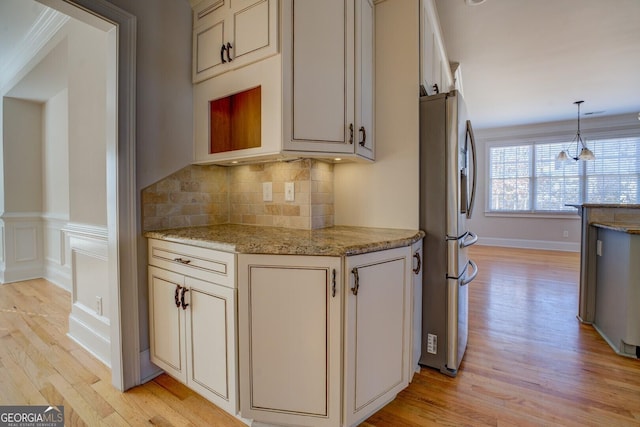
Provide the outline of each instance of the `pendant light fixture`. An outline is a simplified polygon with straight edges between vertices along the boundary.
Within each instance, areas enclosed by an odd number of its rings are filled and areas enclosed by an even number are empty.
[[[570,155],[568,149],[562,150],[557,156],[556,160],[561,161],[566,161],[572,159],[576,161],[581,160],[586,161],[591,160],[595,160],[595,156],[593,152],[589,149],[587,147],[581,136],[580,129],[580,105],[585,101],[581,101],[583,100],[574,102],[578,107],[578,123],[577,132],[571,144],[575,143],[576,147],[575,156]]]

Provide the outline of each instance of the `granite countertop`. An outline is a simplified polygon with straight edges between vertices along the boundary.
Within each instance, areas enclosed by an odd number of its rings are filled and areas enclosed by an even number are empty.
[[[232,224],[179,228],[144,232],[145,237],[152,238],[230,252],[257,254],[317,255],[326,256],[347,256],[411,245],[424,237],[425,233],[419,230],[390,229],[361,227],[339,226],[314,230],[305,230]]]
[[[590,223],[590,225],[601,228],[604,228],[616,231],[618,231],[630,234],[640,234],[640,223],[610,222],[612,221],[595,221]]]

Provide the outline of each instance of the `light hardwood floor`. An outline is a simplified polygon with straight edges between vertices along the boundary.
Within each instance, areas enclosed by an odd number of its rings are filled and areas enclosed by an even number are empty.
[[[525,425],[600,426],[640,426],[640,361],[617,356],[592,327],[580,324],[576,319],[578,292],[578,254],[569,253],[478,247],[471,252],[481,269],[477,279],[470,286],[470,332],[468,348],[458,376],[452,379],[431,369],[424,369],[396,399],[366,421],[362,426],[521,426]],[[240,422],[165,375],[125,393],[116,392],[110,385],[109,370],[65,335],[70,304],[69,294],[42,279],[0,286],[0,405],[19,404],[46,404],[65,405],[66,425],[243,426]]]

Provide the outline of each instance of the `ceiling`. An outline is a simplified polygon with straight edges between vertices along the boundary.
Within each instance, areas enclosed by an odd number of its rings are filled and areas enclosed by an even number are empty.
[[[640,112],[640,0],[487,0],[480,5],[468,6],[466,0],[435,0],[449,60],[461,63],[463,88],[470,116],[477,129],[572,119],[578,114],[573,101],[584,100],[581,112],[608,115]],[[0,87],[7,82],[4,78],[21,67],[20,56],[43,20],[48,8],[32,0],[0,0]]]
[[[577,109],[573,101],[584,100],[580,113],[601,116],[640,112],[640,0],[488,0],[478,5],[468,6],[466,0],[435,0],[449,61],[460,62],[463,88],[469,114],[475,128],[489,128],[572,119],[577,117]]]

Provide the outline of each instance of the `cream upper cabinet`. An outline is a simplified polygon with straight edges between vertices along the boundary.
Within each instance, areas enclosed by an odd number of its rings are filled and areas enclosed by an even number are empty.
[[[238,412],[236,322],[235,255],[227,253],[150,239],[149,244],[149,268],[150,357],[152,362],[189,387],[233,415]]]
[[[348,275],[345,308],[345,350],[344,415],[345,425],[351,426],[359,423],[393,399],[409,382],[408,367],[411,363],[412,299],[413,275],[411,263],[411,247],[393,249],[347,257],[345,270]]]
[[[454,79],[446,52],[444,46],[441,29],[436,9],[434,4],[435,0],[421,0],[420,11],[420,75],[421,83],[430,95],[437,93],[447,92],[456,88]]]
[[[331,160],[335,158],[374,160],[375,154],[374,43],[375,11],[373,0],[280,0],[280,36],[282,43],[281,53],[201,82],[194,87],[194,163],[212,163],[229,164],[237,162],[299,157],[313,157]],[[245,112],[239,104],[230,101],[228,105],[237,105],[220,113],[218,106],[228,104],[217,100],[235,98],[254,88],[261,93],[257,102],[246,103],[251,112]],[[235,115],[250,119],[249,125],[236,127],[243,130],[256,125],[252,138],[234,130]],[[222,135],[212,123],[232,123],[223,128]],[[229,148],[222,148],[230,140]]]
[[[284,0],[283,5],[283,39],[284,149],[293,151],[356,154],[369,159],[374,159],[374,87],[374,6],[372,0],[331,0],[319,2],[311,2],[303,0]]]
[[[193,7],[193,82],[195,83],[262,59],[268,56],[276,54],[278,50],[278,0],[202,0]]]
[[[341,258],[334,257],[268,255],[239,255],[239,328],[241,417],[266,423],[305,426],[340,426],[341,366]]]

